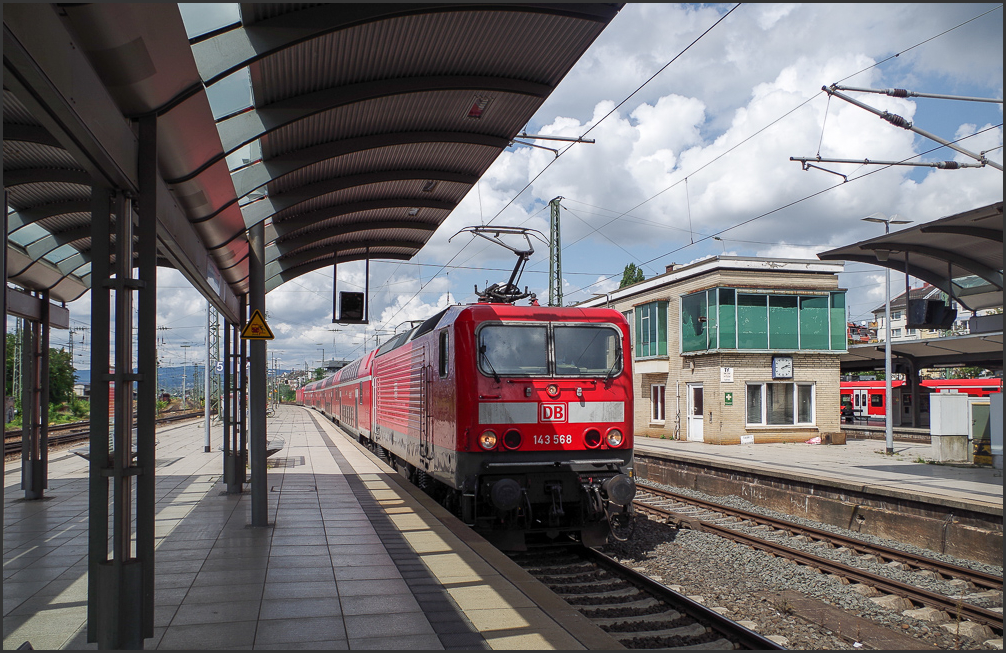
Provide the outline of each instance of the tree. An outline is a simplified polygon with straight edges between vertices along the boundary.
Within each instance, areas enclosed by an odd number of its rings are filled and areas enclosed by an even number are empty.
[[[618,288],[622,288],[642,281],[645,279],[642,269],[637,267],[633,262],[625,266],[622,279]]]
[[[50,349],[49,390],[51,403],[66,403],[71,401],[74,395],[73,388],[75,381],[75,372],[69,352],[62,350]]]
[[[73,388],[75,381],[75,372],[69,352],[62,349],[58,350],[50,348],[49,359],[50,359],[49,384],[50,402],[56,404],[69,402],[73,397]],[[17,345],[21,338],[21,332],[6,333],[7,345],[5,368],[5,396],[12,396],[13,392],[14,357]],[[16,404],[20,406],[21,397],[14,397]]]
[[[6,333],[6,350],[5,373],[5,396],[12,396],[13,392],[14,355],[21,337],[20,331]],[[15,400],[19,402],[19,397]]]
[[[327,370],[323,367],[319,367],[314,370],[313,375],[313,380],[320,380],[324,378],[327,374]]]

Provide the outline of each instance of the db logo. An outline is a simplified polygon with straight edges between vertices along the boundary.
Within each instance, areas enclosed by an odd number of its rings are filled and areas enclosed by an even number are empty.
[[[540,409],[539,422],[565,422],[567,418],[566,411],[566,404],[559,403],[557,404],[541,404]]]

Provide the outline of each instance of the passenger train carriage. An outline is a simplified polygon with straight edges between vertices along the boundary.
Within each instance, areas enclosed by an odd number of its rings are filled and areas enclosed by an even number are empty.
[[[589,545],[602,544],[614,528],[616,538],[631,525],[633,442],[633,390],[628,326],[622,314],[608,309],[553,308],[485,303],[450,307],[329,377],[301,388],[298,400],[321,411],[374,449],[486,537],[504,548],[523,549],[527,540],[571,535]]]
[[[843,418],[848,423],[855,421],[865,423],[886,421],[885,395],[886,396],[885,380],[869,380],[867,381],[842,381],[840,387],[840,402],[844,409]],[[1002,391],[1002,378],[966,378],[964,379],[923,379],[919,385],[918,394],[920,405],[920,427],[929,426],[929,394],[936,392],[954,392],[976,397],[984,397]],[[894,426],[910,421],[912,395],[910,386],[903,380],[894,379],[892,383],[893,408],[895,417]],[[903,413],[899,419],[898,410]]]

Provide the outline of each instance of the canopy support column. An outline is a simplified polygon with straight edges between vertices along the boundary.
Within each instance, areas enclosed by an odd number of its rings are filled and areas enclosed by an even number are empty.
[[[266,460],[267,437],[266,418],[267,391],[266,382],[266,343],[262,340],[254,340],[249,344],[251,364],[250,377],[250,438],[252,478],[252,527],[268,527],[268,486]],[[264,224],[260,222],[249,229],[250,250],[249,261],[249,273],[250,281],[249,304],[252,311],[259,311],[265,316],[265,269]]]

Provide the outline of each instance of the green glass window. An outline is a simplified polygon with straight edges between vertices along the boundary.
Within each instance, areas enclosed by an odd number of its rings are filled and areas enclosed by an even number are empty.
[[[706,319],[707,348],[712,349],[718,348],[718,323],[717,316],[718,312],[717,301],[717,288],[706,291],[707,306]]]
[[[735,291],[732,289],[721,288],[718,290],[719,296],[718,324],[719,332],[719,348],[726,349],[735,349],[737,336],[736,323]]]
[[[830,349],[829,338],[829,325],[828,318],[829,298],[825,296],[816,296],[812,297],[801,297],[799,317],[800,321],[800,349],[825,350]]]
[[[681,297],[681,335],[682,351],[687,352],[704,350],[708,348],[706,330],[707,318],[707,297],[705,292],[685,296]]]
[[[783,350],[845,350],[845,293],[837,292],[826,295],[805,296],[763,293],[745,293],[729,288],[716,288],[684,296],[680,299],[681,315],[681,352],[694,352],[714,349]]]
[[[799,335],[798,298],[794,296],[782,295],[769,295],[769,346],[773,349],[799,349]]]
[[[833,292],[830,297],[831,303],[830,313],[831,329],[831,350],[847,350],[846,320],[845,297],[845,292]]]
[[[767,295],[744,294],[737,293],[737,345],[739,349],[768,349],[768,316],[766,304]]]
[[[636,358],[643,358],[667,355],[667,301],[658,301],[635,307],[636,343]]]

